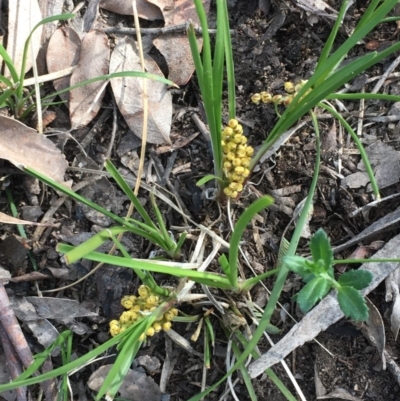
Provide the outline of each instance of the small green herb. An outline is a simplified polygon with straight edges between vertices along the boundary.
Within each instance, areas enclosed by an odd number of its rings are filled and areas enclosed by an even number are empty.
[[[338,293],[338,301],[341,309],[346,316],[358,321],[367,320],[368,316],[368,309],[364,299],[359,291],[368,286],[372,280],[372,275],[369,271],[363,270],[353,270],[343,274],[337,281],[334,277],[333,262],[333,254],[329,239],[327,235],[323,229],[319,229],[313,236],[310,243],[310,248],[312,256],[312,260],[297,256],[287,256],[283,258],[284,265],[290,270],[300,275],[307,284],[303,288],[297,295],[296,299],[302,311],[306,313],[320,300],[324,298],[331,289],[336,289]]]

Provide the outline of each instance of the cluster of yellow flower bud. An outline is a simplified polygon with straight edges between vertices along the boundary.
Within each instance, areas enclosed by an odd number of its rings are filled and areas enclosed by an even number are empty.
[[[159,296],[153,293],[148,286],[141,285],[138,290],[139,296],[130,295],[122,297],[121,304],[127,310],[122,313],[118,320],[114,320],[110,321],[110,333],[113,337],[124,331],[138,321],[144,318],[144,316],[154,311],[159,306],[162,301]],[[171,308],[149,327],[146,332],[142,334],[139,340],[143,341],[148,336],[152,336],[162,330],[167,331],[171,329],[173,319],[177,316],[178,312],[177,308]]]
[[[251,158],[254,152],[253,147],[247,145],[247,137],[243,135],[243,128],[236,119],[231,119],[226,127],[222,131],[223,166],[224,174],[229,182],[228,186],[224,188],[224,193],[229,197],[236,198],[243,189],[243,183],[250,173],[249,169]]]
[[[268,103],[272,103],[276,105],[283,105],[287,106],[291,103],[293,99],[304,85],[307,81],[302,79],[299,83],[295,84],[289,81],[284,83],[284,88],[287,94],[288,95],[280,95],[282,94],[273,95],[267,92],[254,93],[251,98],[252,102],[258,105],[261,102],[268,104]]]

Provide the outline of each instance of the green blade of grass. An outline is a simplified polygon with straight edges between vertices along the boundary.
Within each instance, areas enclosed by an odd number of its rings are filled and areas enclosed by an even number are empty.
[[[147,261],[136,259],[129,259],[122,257],[95,252],[91,252],[85,255],[85,259],[124,267],[172,275],[178,277],[186,277],[196,282],[214,287],[226,289],[231,289],[231,284],[227,278],[214,273],[205,272],[201,272],[175,267],[178,264],[171,262],[163,262]],[[64,244],[58,244],[57,250],[62,253],[67,253],[73,249],[72,246]]]
[[[116,72],[97,77],[90,79],[82,81],[76,84],[62,90],[53,93],[49,95],[42,98],[42,102],[53,98],[58,95],[88,84],[100,81],[104,81],[109,80],[114,78],[127,77],[131,77],[144,78],[153,80],[167,84],[172,86],[177,87],[177,85],[162,76],[157,75],[143,72],[139,71],[124,71],[120,72]]]
[[[23,53],[22,61],[19,79],[20,83],[19,88],[17,92],[17,97],[22,100],[23,90],[23,82],[25,77],[25,73],[27,57],[29,47],[32,36],[36,29],[41,26],[51,22],[57,21],[61,21],[73,18],[76,14],[60,14],[62,15],[57,15],[45,18],[37,24],[35,26],[32,30],[30,34],[25,42]]]
[[[237,269],[239,249],[239,244],[247,225],[256,214],[267,207],[273,204],[273,199],[269,196],[263,196],[255,201],[243,212],[238,220],[235,225],[232,235],[230,243],[229,254],[229,262],[231,273],[231,279],[234,284],[234,288],[238,288],[238,278]]]
[[[228,102],[229,118],[232,119],[236,118],[236,90],[235,86],[236,84],[235,80],[233,55],[231,38],[229,21],[229,17],[227,5],[227,1],[225,0],[223,1],[224,13],[224,17],[225,21],[221,28],[224,30],[224,42],[226,65],[227,76],[228,90]]]
[[[3,60],[10,72],[14,84],[18,82],[19,82],[19,77],[12,60],[8,53],[2,44],[0,44],[0,56]],[[7,82],[8,87],[14,85],[6,77],[2,76],[3,79],[9,82],[8,84]]]
[[[142,205],[139,200],[130,187],[110,160],[106,160],[105,167],[107,171],[116,182],[120,188],[125,194],[129,199],[135,207],[138,212],[147,224],[149,226],[157,230],[157,228],[150,217],[147,212]]]
[[[116,235],[130,231],[128,227],[111,227],[113,228],[106,229],[94,235],[90,238],[77,246],[73,246],[72,250],[65,254],[64,258],[67,264],[68,265],[72,264],[85,257],[85,255],[97,249],[102,246],[104,242],[108,241],[112,239],[112,235]],[[56,251],[60,252],[59,246],[62,244],[58,244],[56,247]]]

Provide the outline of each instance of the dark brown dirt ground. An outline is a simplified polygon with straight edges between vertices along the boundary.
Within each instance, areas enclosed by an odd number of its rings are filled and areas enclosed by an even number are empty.
[[[238,116],[252,145],[257,146],[267,137],[277,118],[273,108],[264,105],[256,106],[249,101],[251,94],[264,90],[280,93],[284,81],[306,79],[312,72],[323,45],[329,35],[332,21],[321,17],[313,27],[308,23],[305,14],[291,3],[289,7],[282,1],[254,0],[237,0],[230,8],[231,26],[236,32],[233,38],[237,87]],[[330,355],[315,343],[307,343],[286,360],[308,400],[316,400],[315,379],[316,373],[329,393],[334,387],[341,387],[365,401],[400,400],[400,387],[389,372],[375,370],[376,351],[353,326],[346,322],[341,322],[317,338],[334,356]],[[250,179],[255,185],[247,188],[236,207],[239,212],[255,199],[254,190],[264,193],[291,186],[298,186],[295,192],[290,194],[286,204],[292,207],[305,198],[312,178],[314,162],[314,140],[306,125],[299,133],[283,146],[275,157],[275,167],[264,174],[274,163],[265,161]],[[121,296],[136,291],[139,281],[126,269],[106,266],[83,284],[59,293],[59,297],[77,299],[99,312],[101,317],[95,320],[82,319],[90,328],[84,338],[75,337],[74,352],[79,356],[94,344],[104,342],[108,337],[108,320],[122,311],[119,302]],[[349,235],[348,226],[356,233],[368,226],[362,217],[349,218],[348,212],[372,199],[363,189],[352,192],[342,188],[339,181],[322,172],[319,179],[313,219],[311,223],[312,230],[322,227],[327,231],[333,243],[342,243]],[[188,145],[176,151],[175,165],[191,161],[191,172],[170,177],[170,181],[194,219],[199,222],[211,222],[220,216],[216,203],[204,199],[195,184],[200,177],[211,172],[212,166],[208,145],[200,135]],[[34,251],[40,266],[62,267],[62,263],[53,249],[60,234],[65,235],[89,232],[95,228],[85,217],[83,208],[67,201],[56,216],[63,225],[57,234],[48,233]],[[265,223],[259,227],[261,233],[265,234],[261,254],[254,244],[252,232],[247,232],[245,239],[249,242],[248,251],[261,269],[271,268],[276,260],[280,237],[292,218],[278,207],[264,213]],[[177,360],[168,388],[171,401],[186,400],[198,392],[201,379],[201,369],[190,370],[193,365],[201,365],[201,360],[174,345],[173,352]],[[206,383],[211,384],[223,375],[226,342],[216,318],[213,323],[217,333],[216,353]],[[195,78],[175,98],[175,105],[180,108],[199,108],[199,95]],[[254,381],[259,400],[281,401],[285,399],[267,378]],[[164,336],[159,335],[140,351],[140,355],[153,355],[163,362],[166,356]],[[174,121],[173,134],[188,136],[198,131],[187,112],[184,118]],[[93,161],[101,160],[107,141],[100,128],[88,150]],[[23,190],[21,176],[12,176],[9,181],[18,205],[30,204]],[[384,301],[384,289],[382,285],[370,296],[388,324],[385,312],[392,306]],[[144,242],[128,236],[132,252],[138,257],[148,257],[150,249]],[[393,36],[396,26],[387,24],[371,35],[370,39],[383,41]],[[353,26],[365,6],[363,1],[358,1],[350,10],[346,25]],[[20,295],[34,294],[31,283],[8,286],[9,292]],[[75,388],[84,385],[94,366],[70,378]],[[180,216],[165,208],[164,212],[169,225],[177,226],[182,223]],[[385,141],[398,141],[384,124],[380,129],[379,138]],[[394,202],[383,210],[378,208],[373,213],[372,220],[394,210],[399,204]],[[344,156],[343,163],[346,171],[351,171],[353,165],[358,163],[358,156]],[[335,169],[333,162],[337,147],[324,154],[324,164]],[[235,388],[241,401],[249,400],[244,384],[240,381]],[[387,329],[388,344],[395,356],[399,356],[400,349]],[[180,334],[189,339],[192,333],[184,324],[175,323],[174,327]],[[68,142],[65,151],[70,162],[78,151],[73,142]],[[127,201],[116,191],[115,196],[115,208],[121,212]],[[169,152],[153,158],[165,168],[171,160]],[[55,279],[43,283],[42,289],[57,288],[65,283]],[[86,263],[74,265],[79,278],[92,267]],[[381,75],[387,65],[383,62],[367,73],[371,76]],[[280,365],[275,370],[291,391],[294,391]],[[101,190],[103,198],[110,198],[114,191],[107,183]],[[282,303],[290,303],[295,289],[282,294]],[[356,57],[368,51],[361,43],[350,57]],[[218,400],[225,388],[220,388],[206,399]],[[198,313],[199,309],[186,305],[181,308],[188,314]],[[321,123],[323,133],[329,131],[332,121],[327,120]],[[219,234],[223,235],[228,226],[222,217]],[[119,135],[128,130],[120,117]],[[65,111],[60,107],[57,111],[60,126]],[[201,352],[203,341],[201,337],[193,347]],[[189,243],[183,251],[185,260],[193,244]],[[392,236],[393,232],[382,235],[378,239],[386,241]],[[50,191],[45,194],[45,206],[54,194]],[[80,140],[88,131],[76,132],[76,139]],[[398,187],[386,188],[385,194],[395,193]],[[346,39],[346,31],[340,31],[338,41]],[[113,162],[119,163],[118,151],[114,151]],[[293,323],[286,323],[283,328],[284,335]],[[157,383],[161,374],[158,370],[153,377]],[[264,351],[269,347],[261,342],[259,350]],[[164,276],[157,274],[156,278],[166,284]],[[116,147],[125,139],[118,136]],[[90,391],[85,387],[87,397],[91,399]],[[337,2],[331,2],[331,6],[338,9]],[[305,249],[307,242],[301,242],[301,249]],[[382,109],[389,104],[381,104]]]

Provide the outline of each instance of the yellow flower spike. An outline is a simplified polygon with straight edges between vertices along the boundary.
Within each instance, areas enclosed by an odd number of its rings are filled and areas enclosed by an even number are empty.
[[[249,145],[246,149],[246,156],[251,157],[254,153],[254,148],[250,146]]]
[[[230,197],[233,191],[228,187],[227,187],[223,189],[225,190],[224,191],[225,195],[228,195],[226,196]]]
[[[111,320],[109,323],[110,326],[118,326],[119,328],[119,321],[115,320]]]
[[[242,163],[241,165],[246,168],[248,168],[250,166],[251,160],[249,157],[243,157],[242,159]]]
[[[272,95],[269,93],[264,91],[260,93],[261,97],[261,101],[266,104],[271,102],[272,100]]]
[[[292,82],[289,81],[284,83],[284,88],[287,93],[291,94],[295,92],[295,86],[293,82]]]
[[[230,136],[233,135],[233,129],[230,127],[225,127],[222,132],[224,139],[229,139]]]
[[[237,150],[236,153],[237,157],[242,159],[243,158],[246,156],[246,151],[244,150]],[[242,166],[243,162],[243,160],[241,164]]]
[[[233,161],[235,158],[235,154],[232,152],[228,152],[226,156],[226,159],[229,161]]]
[[[251,101],[257,105],[260,103],[261,98],[261,94],[260,93],[256,93],[251,96]]]
[[[165,331],[169,331],[171,329],[172,325],[173,324],[169,321],[165,322],[162,325],[162,329]]]
[[[152,326],[156,333],[160,332],[162,329],[162,327],[160,323],[156,322],[152,325],[154,326]]]
[[[241,183],[237,183],[237,192],[241,192],[243,189],[243,185]]]
[[[241,166],[238,166],[237,168],[236,166],[234,170],[237,175],[243,175],[243,173],[245,170],[245,168]]]
[[[224,154],[228,154],[229,153],[231,149],[229,148],[228,144],[222,147],[222,149]]]
[[[155,332],[155,329],[153,327],[149,327],[146,331],[146,335],[151,337],[154,336]]]
[[[124,296],[121,300],[121,304],[125,309],[129,309],[132,308],[136,300],[136,297],[128,296]]]
[[[153,295],[149,295],[146,299],[146,303],[152,305],[153,305],[157,304],[159,300],[157,296]]]
[[[114,337],[119,334],[120,334],[121,330],[119,327],[111,327],[110,330],[110,334],[113,338]]]
[[[247,177],[250,175],[250,170],[246,168],[245,168],[242,174],[242,176],[246,178]]]
[[[171,308],[170,311],[175,317],[178,315],[179,311],[177,308]]]
[[[237,134],[241,134],[243,133],[243,129],[242,125],[238,124],[236,128],[234,129],[234,133]]]
[[[137,312],[141,311],[141,309],[140,305],[134,305],[131,309],[131,311],[133,311]]]
[[[238,125],[238,121],[236,119],[232,119],[230,120],[229,120],[228,124],[230,128],[232,128],[234,131]]]
[[[228,161],[225,161],[223,165],[223,168],[228,171],[231,169],[232,169],[232,163]]]
[[[173,313],[172,314],[170,310],[168,310],[168,311],[164,313],[164,319],[168,321],[170,321],[175,317]]]
[[[242,134],[242,138],[241,142],[242,144],[246,144],[247,142],[247,137],[243,135]]]
[[[245,181],[245,177],[241,175],[239,175],[235,181],[239,183],[243,183]]]
[[[247,145],[240,144],[238,146],[237,144],[237,149],[235,150],[240,151],[244,150],[245,151],[247,147],[245,146]]]
[[[292,102],[293,98],[293,96],[292,95],[284,97],[283,103],[286,107],[287,106]]]
[[[282,102],[283,96],[278,94],[278,95],[273,96],[272,101],[275,104],[281,104]]]
[[[232,182],[229,184],[229,188],[234,192],[235,190],[237,193],[238,189],[238,183],[236,182]]]
[[[146,338],[146,337],[145,333],[142,333],[139,338],[138,340],[140,341],[144,341]]]
[[[241,158],[236,158],[232,161],[232,165],[236,167],[241,165],[242,161]]]
[[[230,141],[227,145],[227,146],[229,149],[230,150],[235,150],[237,146],[237,143],[236,143],[232,141]]]
[[[127,311],[122,313],[119,320],[121,324],[127,323],[131,320],[131,316],[129,312]]]
[[[243,136],[245,138],[242,134],[235,134],[232,139],[233,142],[237,144],[241,143],[242,141]]]
[[[150,295],[150,291],[148,287],[144,285],[141,285],[138,290],[139,296],[142,298],[146,298]]]
[[[231,198],[236,198],[238,195],[238,191],[233,191],[231,195]]]

